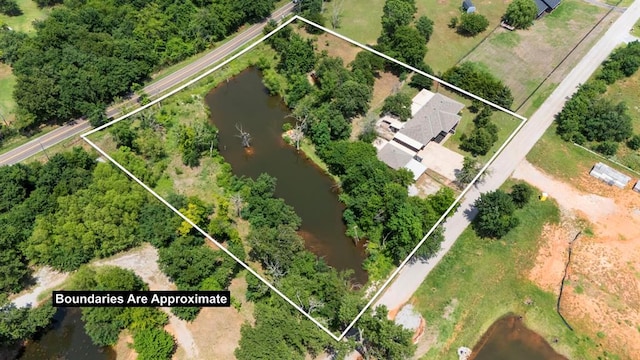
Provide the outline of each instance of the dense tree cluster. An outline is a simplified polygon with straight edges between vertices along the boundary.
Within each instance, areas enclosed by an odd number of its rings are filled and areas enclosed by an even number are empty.
[[[18,308],[12,303],[8,302],[4,293],[0,299],[0,349],[6,348],[10,348],[18,343],[29,339],[40,331],[48,326],[56,310],[51,305],[46,304],[36,308],[27,307],[23,308]]]
[[[534,0],[515,0],[509,4],[505,13],[502,18],[503,21],[517,29],[528,29],[533,23],[537,14],[537,7]]]
[[[170,359],[175,347],[174,339],[162,327],[168,323],[168,316],[158,309],[147,307],[89,307],[82,309],[82,318],[86,332],[95,344],[99,346],[110,346],[116,343],[122,330],[126,328],[132,330],[134,341],[134,348],[138,353],[138,357],[142,359]],[[69,286],[71,290],[116,290],[135,291],[148,290],[148,287],[141,278],[131,271],[112,266],[105,266],[94,268],[83,266],[73,275]]]
[[[601,96],[606,90],[606,85],[601,81],[592,81],[580,86],[578,90],[565,104],[561,112],[556,115],[557,129],[558,134],[565,140],[583,144],[587,142],[604,142],[608,141],[621,142],[632,136],[631,118],[627,113],[627,106],[622,102],[615,103]]]
[[[27,257],[36,263],[49,265],[56,269],[70,271],[96,257],[106,257],[129,248],[140,243],[140,239],[136,235],[137,221],[141,205],[146,197],[143,189],[131,181],[119,170],[108,164],[101,163],[96,166],[89,186],[70,195],[57,197],[57,212],[37,217],[33,232],[25,244],[24,250]]]
[[[597,78],[604,80],[608,84],[612,84],[616,81],[625,77],[629,77],[635,73],[640,66],[640,41],[636,40],[627,44],[626,46],[614,50],[603,64],[601,71]]]
[[[498,127],[493,123],[491,121],[492,110],[487,106],[483,106],[474,119],[474,129],[467,135],[466,133],[461,136],[460,141],[461,141],[460,148],[471,153],[474,156],[481,156],[486,155],[498,139]]]
[[[496,104],[509,109],[513,102],[513,97],[510,89],[500,80],[496,78],[490,73],[482,69],[474,63],[470,62],[464,62],[447,70],[442,76],[444,80],[452,84],[481,97]]]
[[[427,50],[426,44],[429,40],[433,31],[433,21],[425,16],[420,17],[412,27],[414,15],[417,10],[414,0],[386,0],[383,10],[382,23],[383,30],[378,42],[377,48],[382,52],[409,65],[419,68],[425,68],[424,60]],[[396,72],[401,73],[406,72],[405,69],[395,64],[389,64],[390,68]]]
[[[9,59],[2,59],[11,63],[17,79],[14,95],[19,108],[19,127],[23,128],[51,121],[62,122],[101,110],[116,97],[128,94],[133,83],[141,83],[157,68],[174,63],[205,49],[234,31],[245,22],[256,22],[265,17],[274,7],[274,0],[244,1],[186,1],[156,0],[129,2],[107,1],[73,1],[54,8],[48,18],[35,24],[36,33],[33,37],[17,39],[14,35],[9,44]],[[56,2],[43,0],[38,4],[47,5]],[[7,45],[5,41],[0,41],[0,45]],[[7,53],[4,46],[0,52]]]
[[[370,250],[369,261],[385,261],[384,257],[396,265],[405,258],[415,245],[437,220],[453,201],[453,193],[450,189],[444,188],[436,194],[424,199],[408,196],[406,188],[412,181],[412,174],[406,169],[396,171],[390,168],[377,158],[375,148],[370,144],[362,142],[337,141],[320,153],[331,173],[340,177],[343,191],[341,199],[347,206],[344,216],[349,235],[354,236],[357,230],[360,237],[366,237],[374,250]],[[436,237],[425,244],[419,255],[427,258],[440,247]],[[379,264],[372,265],[369,270],[376,271]]]
[[[74,151],[55,155],[44,166],[37,163],[26,165],[0,166],[0,226],[3,230],[0,234],[0,245],[3,250],[0,255],[0,291],[5,292],[18,292],[23,289],[25,280],[29,278],[30,272],[27,266],[30,260],[35,260],[28,249],[34,229],[34,222],[43,221],[36,218],[55,216],[61,206],[57,199],[73,196],[79,191],[84,190],[92,181],[92,173],[96,163],[88,154],[76,148]],[[51,253],[47,256],[64,261]],[[63,252],[62,257],[67,257]]]
[[[633,135],[632,119],[624,102],[617,102],[604,95],[607,91],[607,84],[612,84],[616,81],[634,74],[640,66],[640,41],[629,42],[625,47],[614,50],[604,63],[596,78],[581,85],[578,90],[565,104],[561,112],[556,115],[557,131],[563,140],[587,145],[596,151],[606,156],[616,155],[620,143],[625,142],[632,151],[640,148],[640,135]],[[631,155],[629,165],[636,166]]]

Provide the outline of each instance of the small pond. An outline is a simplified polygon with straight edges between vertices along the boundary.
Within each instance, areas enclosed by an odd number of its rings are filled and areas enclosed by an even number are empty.
[[[521,318],[522,317],[509,315],[497,320],[487,331],[482,338],[474,348],[470,360],[567,360],[565,357],[555,352],[548,342],[541,336],[535,332],[525,327]]]
[[[285,199],[286,204],[291,205],[302,219],[300,234],[304,239],[307,249],[326,260],[328,264],[340,270],[352,269],[355,282],[362,284],[367,282],[367,273],[361,268],[364,257],[364,250],[355,246],[352,240],[344,234],[346,229],[342,219],[343,205],[338,199],[333,180],[293,147],[285,143],[282,137],[282,127],[284,123],[291,120],[289,110],[279,97],[269,95],[262,82],[261,73],[256,69],[250,68],[211,91],[206,97],[213,122],[219,130],[219,150],[227,162],[231,164],[234,174],[254,178],[265,172],[278,179],[275,196]],[[236,126],[251,134],[251,153],[246,152],[238,136],[239,132]]]
[[[51,328],[35,340],[29,342],[24,349],[19,359],[28,360],[58,359],[73,360],[83,360],[87,359],[96,360],[112,360],[116,359],[116,353],[112,348],[108,347],[102,348],[94,345],[84,329],[84,325],[81,319],[81,310],[78,308],[58,308],[53,320]]]

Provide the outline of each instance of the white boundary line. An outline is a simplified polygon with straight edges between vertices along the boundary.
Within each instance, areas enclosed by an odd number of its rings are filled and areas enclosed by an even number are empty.
[[[434,76],[399,61],[369,47],[310,21],[302,17],[296,15],[272,31],[225,61],[177,88],[147,104],[101,126],[81,135],[81,138],[126,174],[198,231],[206,238],[211,241],[219,248],[255,276],[277,294],[336,341],[341,341],[359,319],[395,278],[426,240],[445,219],[491,164],[526,123],[527,118],[444,81]],[[518,126],[462,192],[454,201],[428,232],[424,236],[405,259],[388,278],[354,319],[341,334],[337,336],[290,299],[218,242],[153,190],[111,157],[103,150],[87,138],[90,135],[106,128],[164,100],[214,72],[252,49],[295,20],[300,20],[361,48],[371,52],[387,60],[402,66],[423,76],[427,77],[474,99],[478,100],[512,116],[522,120]]]

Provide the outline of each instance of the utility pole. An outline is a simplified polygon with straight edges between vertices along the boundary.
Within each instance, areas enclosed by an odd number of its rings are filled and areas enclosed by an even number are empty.
[[[43,145],[42,145],[40,141],[38,141],[42,149],[45,154],[45,157],[46,155],[48,162],[50,159],[47,152],[46,151],[46,150]]]

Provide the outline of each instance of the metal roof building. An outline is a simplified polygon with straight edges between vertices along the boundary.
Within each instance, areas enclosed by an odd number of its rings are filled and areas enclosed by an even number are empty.
[[[627,184],[631,181],[631,177],[627,176],[612,168],[600,162],[596,163],[590,172],[590,175],[595,177],[605,182],[610,185],[614,185],[620,188],[625,188]]]

